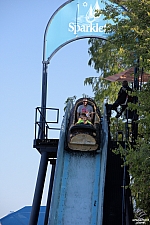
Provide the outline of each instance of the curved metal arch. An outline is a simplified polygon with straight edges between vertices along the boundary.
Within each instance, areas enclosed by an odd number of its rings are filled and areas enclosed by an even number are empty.
[[[77,40],[88,38],[96,38],[106,40],[108,40],[100,36],[96,36],[90,35],[92,36],[87,36],[77,37],[66,42],[61,45],[57,48],[55,49],[46,62],[49,63],[51,59],[60,49],[68,44]]]
[[[50,18],[46,26],[45,33],[44,31],[44,36],[43,51],[43,61],[45,61],[45,52],[46,38],[47,32],[52,20],[53,20],[53,19],[58,12],[59,10],[60,12],[60,9],[64,7],[66,5],[74,1],[75,0],[69,0],[67,1],[60,6],[53,14]]]
[[[107,40],[107,37],[103,36],[102,34],[100,35],[89,34],[81,36],[72,37],[68,40],[62,43],[59,44],[61,45],[56,46],[56,49],[54,49],[49,53],[51,54],[46,56],[47,46],[46,46],[48,42],[46,41],[48,40],[47,37],[49,35],[48,33],[50,26],[51,25],[53,20],[54,20],[54,18],[58,13],[63,8],[67,5],[73,2],[76,3],[76,1],[74,0],[70,0],[68,1],[67,1],[58,8],[53,14],[49,20],[46,27],[44,35],[43,52],[43,63],[49,63],[51,59],[56,53],[58,51],[63,47],[68,44],[72,42],[80,39],[89,38],[97,38],[105,40]],[[76,21],[75,25],[77,28],[78,24],[77,20],[78,14],[78,5],[76,9],[77,10],[76,13]],[[77,5],[79,4],[78,2]]]

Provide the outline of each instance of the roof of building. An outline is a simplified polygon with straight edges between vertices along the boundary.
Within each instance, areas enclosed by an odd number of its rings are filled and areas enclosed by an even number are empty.
[[[4,217],[0,219],[0,225],[28,225],[29,223],[30,216],[31,212],[31,208],[33,207],[30,206],[26,206],[21,209],[15,212],[13,212]],[[44,223],[44,219],[46,208],[45,206],[41,206],[40,209],[38,223],[38,225],[43,225]]]

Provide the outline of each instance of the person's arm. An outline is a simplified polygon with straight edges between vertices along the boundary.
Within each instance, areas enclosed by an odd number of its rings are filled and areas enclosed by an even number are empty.
[[[81,111],[80,108],[81,110],[81,106],[80,105],[77,109],[77,119],[79,119],[80,115],[80,111]]]
[[[133,97],[131,95],[133,90],[128,86],[127,89],[128,98],[128,102],[133,102]],[[128,92],[129,92],[129,93],[128,94]]]
[[[118,93],[118,96],[119,98],[122,92],[122,87],[121,87]]]
[[[128,92],[129,90],[132,94],[132,90],[128,85],[127,90]]]
[[[91,121],[93,120],[93,108],[90,104],[89,107],[89,113],[88,120]]]

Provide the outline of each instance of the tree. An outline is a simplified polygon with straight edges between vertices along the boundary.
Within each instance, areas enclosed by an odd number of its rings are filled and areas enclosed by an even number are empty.
[[[103,102],[104,97],[109,96],[110,101],[113,101],[114,95],[117,91],[119,83],[110,83],[103,79],[108,76],[119,72],[133,66],[144,69],[144,71],[149,72],[150,70],[150,52],[149,48],[150,44],[150,0],[145,0],[121,1],[117,0],[118,5],[110,4],[112,2],[106,3],[106,9],[96,13],[103,13],[106,19],[112,19],[115,23],[114,25],[110,24],[107,24],[106,31],[110,35],[107,41],[96,39],[90,39],[89,44],[91,45],[89,49],[90,58],[89,65],[94,67],[98,73],[101,72],[100,76],[96,78],[86,78],[85,83],[91,84],[95,95],[95,100],[99,102]],[[150,165],[150,146],[149,148],[150,140],[150,107],[148,103],[150,100],[150,82],[144,85],[141,92],[137,91],[135,93],[138,98],[138,104],[130,104],[131,109],[136,109],[139,116],[138,125],[139,123],[139,131],[137,140],[135,146],[129,146],[128,151],[121,151],[123,157],[126,156],[126,162],[129,166],[129,172],[132,177],[131,187],[132,193],[135,198],[137,207],[141,208],[146,212],[148,217],[150,217]],[[124,10],[123,10],[117,5],[123,6]],[[122,17],[120,19],[119,17],[121,13]]]
[[[118,93],[120,86],[119,88],[118,83],[111,83],[103,79],[104,78],[120,71],[120,51],[118,52],[114,45],[107,41],[96,39],[90,39],[88,43],[92,45],[89,49],[89,53],[91,57],[88,64],[91,66],[93,66],[96,71],[101,74],[97,77],[90,77],[85,79],[84,84],[88,84],[93,86],[92,87],[95,97],[95,99],[99,104],[100,102],[99,106],[102,107],[103,102],[105,98],[109,97],[110,102],[115,100],[117,96],[117,91]]]
[[[129,172],[132,176],[131,188],[132,192],[133,195],[136,200],[136,204],[139,208],[143,209],[148,216],[149,218],[150,214],[150,113],[150,106],[148,103],[150,100],[150,82],[147,83],[143,85],[142,91],[137,93],[138,99],[138,104],[134,105],[134,109],[136,109],[139,116],[138,125],[139,130],[138,133],[138,137],[136,141],[136,145],[132,148],[131,145],[129,149],[126,153],[124,151],[124,153],[126,157],[126,161],[129,166]]]
[[[91,57],[89,61],[89,65],[94,67],[98,73],[101,72],[97,79],[93,78],[89,78],[85,79],[85,84],[91,84],[96,98],[97,99],[100,97],[102,101],[109,93],[109,97],[113,95],[112,91],[117,88],[117,84],[112,84],[102,79],[104,78],[124,70],[132,66],[137,66],[143,68],[146,72],[150,71],[150,52],[149,48],[150,40],[150,0],[136,0],[132,1],[118,1],[119,5],[123,5],[123,8],[129,10],[124,10],[116,5],[110,3],[112,2],[106,3],[106,9],[96,13],[103,13],[106,19],[112,19],[115,24],[107,24],[106,28],[106,32],[110,35],[107,41],[102,40],[98,39],[90,39],[88,43],[92,46],[89,49],[89,54]],[[108,89],[108,91],[104,94],[104,90]],[[120,14],[123,16],[119,19]],[[113,100],[113,96],[112,98],[109,100]]]

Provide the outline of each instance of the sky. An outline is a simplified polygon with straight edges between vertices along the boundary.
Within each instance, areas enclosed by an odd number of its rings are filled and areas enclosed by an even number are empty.
[[[0,218],[1,218],[13,211],[16,211],[23,207],[32,205],[33,198],[40,159],[40,155],[37,150],[33,148],[35,115],[35,108],[41,105],[42,68],[43,42],[44,32],[49,19],[58,7],[66,1],[60,0],[25,0],[0,0],[0,92],[0,104],[1,108],[0,113],[0,195]],[[90,57],[88,53],[88,39],[83,39],[69,44],[58,51],[53,57],[49,65],[48,76],[47,107],[59,108],[60,112],[58,128],[60,127],[64,112],[64,108],[66,99],[75,95],[78,99],[84,93],[92,97],[93,95],[91,86],[84,86],[84,78],[92,76],[99,76],[92,67],[88,66],[88,61]],[[47,196],[51,167],[48,168],[44,192],[41,205],[46,205]],[[53,131],[50,138],[59,138],[59,132]]]

